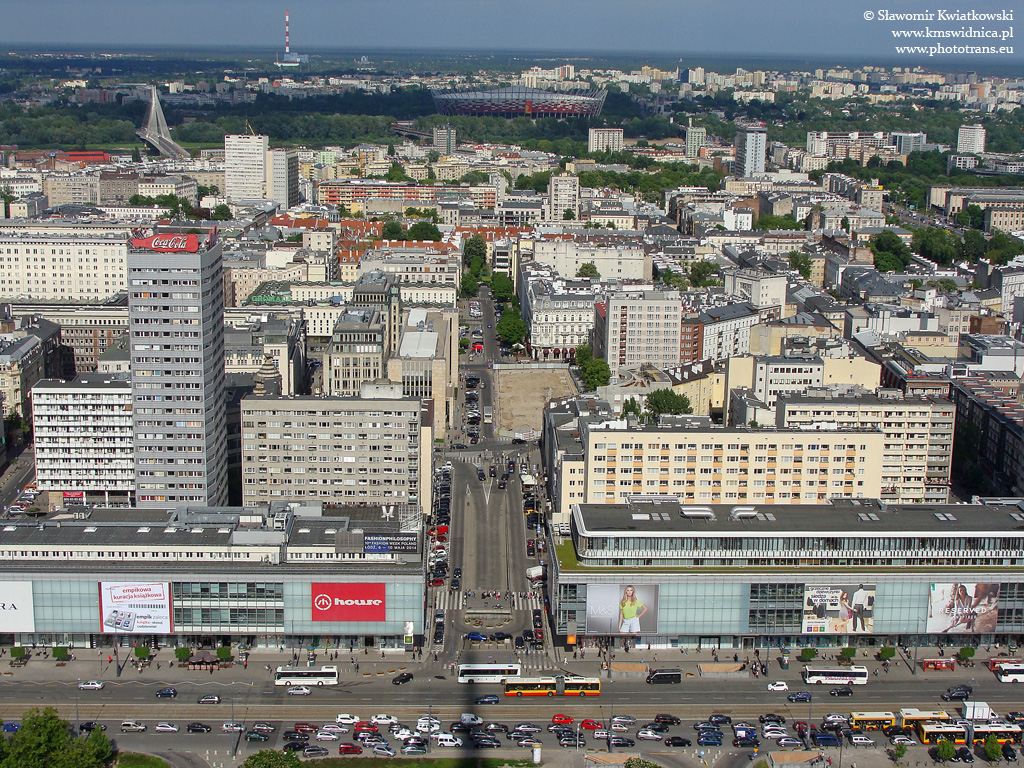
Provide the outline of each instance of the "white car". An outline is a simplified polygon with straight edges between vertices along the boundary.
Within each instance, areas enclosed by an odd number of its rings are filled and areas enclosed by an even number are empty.
[[[894,737],[889,741],[893,745],[898,745],[902,744],[908,746],[912,746],[917,744],[917,741],[905,736],[899,735]]]
[[[289,695],[311,695],[312,692],[310,688],[306,686],[294,686],[288,688],[286,692]]]
[[[434,734],[440,731],[440,724],[436,722],[432,722],[421,719],[418,723],[417,721],[416,730],[421,733],[429,733]]]
[[[338,724],[342,724],[351,725],[359,722],[361,718],[355,715],[349,714],[337,714],[335,722]]]
[[[245,731],[245,726],[237,722],[229,721],[223,723],[221,727],[222,732],[240,732]]]
[[[874,745],[876,742],[872,739],[866,736],[858,734],[851,735],[851,743],[855,745]]]
[[[405,727],[402,727],[392,732],[395,738],[399,740],[404,741],[408,739],[418,735],[418,734]]]
[[[662,740],[662,735],[659,733],[649,729],[640,729],[636,735],[636,739],[658,741]]]
[[[370,722],[371,722],[377,725],[390,725],[398,722],[398,718],[394,716],[386,714],[376,714],[370,718]]]
[[[329,723],[321,726],[319,730],[321,731],[339,734],[349,733],[349,729],[335,723]]]
[[[602,729],[598,729],[591,732],[592,739],[601,740],[606,740],[611,737],[611,733],[609,731]]]
[[[160,732],[173,733],[178,732],[179,728],[174,724],[167,722],[158,722],[154,729],[156,732]]]
[[[472,713],[463,713],[460,717],[460,722],[469,725],[480,725],[484,722],[482,718]]]
[[[104,683],[100,681],[91,680],[89,681],[85,681],[79,682],[78,687],[81,690],[99,690],[104,688]]]
[[[788,691],[789,689],[788,683],[781,681],[771,683],[767,685],[767,690],[772,691]]]
[[[319,730],[315,735],[315,739],[318,741],[337,741],[341,738],[339,734],[331,731]]]
[[[635,717],[628,715],[616,715],[611,718],[612,723],[619,722],[625,724],[631,725],[635,725],[637,721]]]

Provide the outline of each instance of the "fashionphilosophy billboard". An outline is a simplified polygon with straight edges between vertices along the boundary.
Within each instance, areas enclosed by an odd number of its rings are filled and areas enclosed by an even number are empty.
[[[658,630],[659,585],[631,584],[589,584],[587,590],[586,615],[586,635],[623,635],[656,634]]]

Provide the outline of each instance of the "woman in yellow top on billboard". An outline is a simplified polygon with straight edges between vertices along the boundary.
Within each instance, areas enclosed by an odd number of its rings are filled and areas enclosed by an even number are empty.
[[[619,605],[619,616],[620,634],[640,634],[640,619],[648,612],[648,607],[637,599],[635,587],[628,584],[624,589],[623,595]]]

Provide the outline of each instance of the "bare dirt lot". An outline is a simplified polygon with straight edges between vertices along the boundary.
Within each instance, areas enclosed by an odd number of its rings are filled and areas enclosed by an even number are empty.
[[[496,425],[499,430],[513,430],[521,433],[532,429],[539,434],[542,426],[542,411],[550,399],[571,395],[575,392],[567,371],[563,369],[534,369],[524,366],[522,370],[503,370],[494,372],[497,390],[496,405]]]

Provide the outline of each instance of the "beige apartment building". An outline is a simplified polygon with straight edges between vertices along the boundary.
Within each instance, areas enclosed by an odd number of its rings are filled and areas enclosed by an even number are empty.
[[[0,296],[65,301],[100,301],[126,289],[126,275],[127,243],[123,236],[13,234],[0,236]]]
[[[804,434],[822,435],[833,429],[878,428],[885,435],[881,451],[872,458],[881,469],[880,499],[897,503],[947,503],[949,491],[955,408],[948,399],[904,397],[898,390],[879,390],[879,395],[844,397],[815,396],[804,394],[781,394],[777,400],[776,423],[780,429],[818,430]]]
[[[410,503],[419,506],[425,515],[430,508],[430,447],[433,439],[428,419],[421,415],[422,405],[418,398],[402,398],[400,385],[365,385],[359,397],[343,398],[248,396],[241,403],[243,504],[249,506],[281,500],[318,500],[325,504],[344,506]]]

